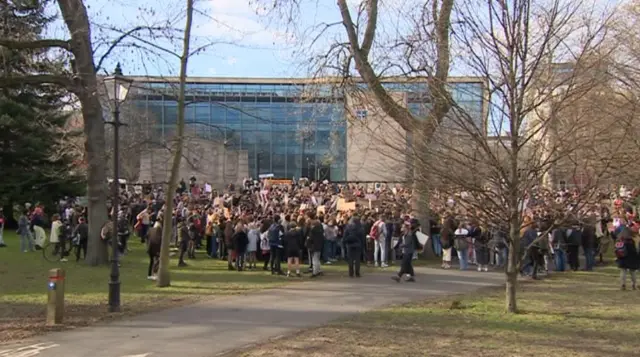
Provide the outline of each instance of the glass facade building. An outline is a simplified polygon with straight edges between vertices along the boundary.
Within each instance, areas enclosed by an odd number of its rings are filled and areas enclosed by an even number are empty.
[[[248,154],[249,172],[253,177],[263,174],[271,174],[279,178],[305,177],[343,181],[347,179],[346,164],[347,121],[342,90],[333,85],[315,84],[309,81],[300,80],[197,78],[187,83],[185,120],[187,136],[218,141],[231,150],[246,150]],[[136,78],[132,101],[136,108],[136,113],[145,117],[147,127],[154,136],[167,139],[175,134],[177,118],[177,79],[143,78]],[[483,82],[470,80],[466,81],[451,81],[453,98],[483,125]],[[408,108],[419,116],[426,112],[426,83],[384,83],[390,90],[408,93]]]

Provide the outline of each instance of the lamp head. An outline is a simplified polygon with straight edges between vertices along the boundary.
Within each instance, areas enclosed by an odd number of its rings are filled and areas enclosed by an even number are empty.
[[[104,83],[107,95],[110,102],[117,104],[121,103],[125,101],[129,92],[130,87],[133,81],[127,77],[123,76],[121,67],[119,62],[116,67],[112,76],[105,77],[103,81]]]

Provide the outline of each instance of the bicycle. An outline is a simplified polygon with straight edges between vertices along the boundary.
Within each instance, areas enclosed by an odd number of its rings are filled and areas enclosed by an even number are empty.
[[[60,243],[53,243],[47,242],[42,249],[44,259],[50,262],[58,262],[61,258],[60,249],[62,249],[62,257],[68,257],[73,249],[73,242],[70,240],[65,240],[64,244]]]

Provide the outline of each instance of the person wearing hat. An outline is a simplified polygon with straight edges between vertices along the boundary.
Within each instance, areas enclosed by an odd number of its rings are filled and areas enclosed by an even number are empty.
[[[417,250],[421,249],[416,233],[420,227],[419,220],[413,218],[404,222],[404,233],[401,239],[400,238],[393,249],[402,248],[402,257],[401,268],[397,275],[391,278],[397,282],[400,282],[403,275],[408,275],[406,282],[415,282],[415,276],[412,261],[413,255]]]

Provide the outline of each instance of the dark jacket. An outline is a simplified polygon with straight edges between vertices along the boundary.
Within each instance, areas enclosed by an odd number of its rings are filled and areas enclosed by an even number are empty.
[[[582,234],[581,236],[582,240],[581,244],[584,250],[585,249],[595,249],[596,243],[596,241],[595,226],[588,224],[583,227]]]
[[[553,230],[552,234],[552,238],[553,242],[552,244],[554,249],[566,249],[567,242],[566,235],[566,230],[563,228],[557,228]]]
[[[192,238],[192,234],[191,231],[186,223],[182,223],[180,227],[179,228],[179,238],[180,242],[188,243]]]
[[[287,252],[301,251],[301,243],[303,243],[303,233],[300,228],[296,228],[286,232],[284,236],[284,244],[287,248]]]
[[[633,239],[632,238],[628,238],[623,240],[627,254],[624,258],[618,258],[616,261],[619,267],[619,268],[623,269],[636,270],[640,269],[640,255]]]
[[[235,232],[232,237],[234,248],[237,254],[242,254],[246,253],[248,244],[249,242],[247,233],[243,231],[238,231],[240,232]]]
[[[582,242],[582,233],[580,229],[575,227],[572,227],[567,237],[567,245],[572,246],[579,246]]]
[[[412,255],[416,251],[419,246],[419,242],[417,238],[416,232],[417,231],[413,230],[409,232],[404,234],[400,240],[396,244],[393,249],[401,248],[403,256],[406,255]]]
[[[234,229],[233,224],[230,220],[225,222],[224,235],[224,239],[226,246],[227,244],[227,249],[233,249],[233,239]]]
[[[355,248],[361,248],[363,243],[366,239],[366,235],[365,230],[360,221],[359,218],[353,218],[349,224],[345,227],[343,241],[345,246]]]
[[[282,244],[282,237],[284,233],[284,228],[281,224],[277,223],[272,223],[268,231],[268,238],[270,247],[277,247]]]
[[[80,241],[88,241],[89,231],[88,224],[86,223],[81,223],[75,228],[75,232],[79,237]]]
[[[454,233],[456,229],[456,221],[451,217],[445,218],[445,220],[441,228],[441,241],[443,249],[447,249],[453,247],[454,237]]]
[[[151,255],[155,256],[159,256],[161,248],[162,240],[162,227],[152,227],[148,232],[148,241],[147,252]],[[188,235],[188,229],[187,232]]]
[[[323,248],[324,242],[324,231],[322,225],[319,221],[315,220],[310,223],[310,227],[307,236],[307,248],[313,252],[321,252]]]

